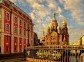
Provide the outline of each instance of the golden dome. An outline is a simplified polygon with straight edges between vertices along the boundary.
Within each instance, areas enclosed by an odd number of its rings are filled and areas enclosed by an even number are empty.
[[[50,25],[55,27],[56,26],[57,28],[58,24],[56,20],[54,20],[50,23],[52,24]]]
[[[67,25],[67,21],[65,20],[63,20],[62,23],[62,25]]]
[[[55,19],[56,14],[54,14],[52,21],[48,24],[47,28],[47,32],[51,31],[52,30],[57,28],[58,24],[56,18]]]

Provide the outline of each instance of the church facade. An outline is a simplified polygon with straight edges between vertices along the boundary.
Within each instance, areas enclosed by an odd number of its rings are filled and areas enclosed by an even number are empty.
[[[61,26],[62,27],[59,27],[57,21],[55,17],[55,13],[54,16],[49,26],[48,25],[47,34],[43,36],[42,41],[46,47],[46,45],[68,45],[69,43],[69,36],[68,31],[67,24],[66,20],[63,20]]]

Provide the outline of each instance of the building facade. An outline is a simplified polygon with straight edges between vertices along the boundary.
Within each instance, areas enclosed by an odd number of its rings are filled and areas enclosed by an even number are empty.
[[[68,31],[67,24],[66,20],[64,20],[62,21],[62,25],[63,26],[59,27],[54,13],[54,16],[52,20],[47,29],[47,34],[43,35],[42,39],[41,37],[41,41],[42,41],[44,45],[68,45],[69,43],[69,36]]]
[[[31,45],[29,46],[33,45],[32,40],[33,42],[33,24],[30,16],[27,14],[13,3],[8,0],[0,0],[0,53],[4,54],[7,53],[5,54],[12,53],[18,53],[23,52],[24,48],[28,47],[27,46],[27,45]]]

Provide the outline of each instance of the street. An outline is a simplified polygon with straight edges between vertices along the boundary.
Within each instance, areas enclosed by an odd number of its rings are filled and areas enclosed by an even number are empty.
[[[23,58],[17,58],[13,59],[6,59],[0,60],[0,62],[27,62],[23,60],[25,59]]]

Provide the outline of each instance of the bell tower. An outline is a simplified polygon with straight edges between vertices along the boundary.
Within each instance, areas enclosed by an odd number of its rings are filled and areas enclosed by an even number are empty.
[[[68,33],[67,22],[65,18],[62,23],[61,32],[62,37],[62,41],[63,45],[68,45],[69,43],[69,34]]]

